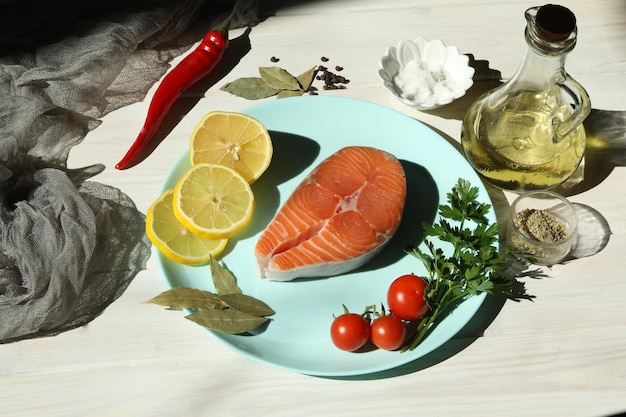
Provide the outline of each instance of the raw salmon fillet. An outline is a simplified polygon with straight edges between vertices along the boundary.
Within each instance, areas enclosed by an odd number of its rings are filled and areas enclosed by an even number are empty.
[[[353,146],[341,149],[318,165],[298,186],[280,209],[261,235],[255,247],[255,253],[261,276],[269,280],[286,281],[304,277],[318,277],[338,275],[360,267],[374,257],[392,237],[401,221],[406,195],[405,173],[399,161],[392,154],[370,147]]]

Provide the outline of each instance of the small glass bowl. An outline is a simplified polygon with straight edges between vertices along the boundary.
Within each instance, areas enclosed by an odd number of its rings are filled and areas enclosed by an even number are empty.
[[[578,217],[575,208],[566,198],[552,191],[532,191],[521,195],[514,200],[510,208],[507,231],[507,243],[527,253],[524,257],[539,265],[552,265],[560,262],[569,254],[577,238]]]
[[[421,37],[412,41],[408,40],[401,40],[397,46],[388,48],[385,55],[380,58],[378,75],[383,82],[384,87],[403,103],[419,110],[431,110],[449,103],[463,96],[473,83],[474,68],[469,65],[469,57],[460,53],[455,46],[446,46],[439,38],[429,41]]]

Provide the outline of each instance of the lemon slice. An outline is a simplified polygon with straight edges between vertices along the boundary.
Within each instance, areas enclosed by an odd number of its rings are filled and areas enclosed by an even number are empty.
[[[176,217],[185,227],[194,233],[206,239],[222,239],[230,237],[247,226],[252,217],[255,205],[254,196],[250,185],[243,176],[230,167],[218,164],[201,163],[193,166],[184,173],[175,186],[174,193],[173,210]]]
[[[253,117],[241,113],[220,111],[214,111],[205,115],[191,134],[190,150],[191,164],[211,163],[224,165],[237,170],[250,184],[259,178],[268,167],[272,159],[273,149],[271,138],[263,124]]]
[[[148,237],[158,250],[170,259],[176,262],[188,265],[200,265],[209,263],[212,256],[216,256],[223,251],[229,239],[208,240],[192,233],[179,222],[173,212],[173,199],[174,191],[170,189],[162,193],[146,211],[146,232]]]

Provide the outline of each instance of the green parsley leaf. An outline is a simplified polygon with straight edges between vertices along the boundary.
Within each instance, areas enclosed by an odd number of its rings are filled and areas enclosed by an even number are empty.
[[[464,179],[459,179],[453,189],[447,195],[447,203],[439,206],[439,219],[436,223],[424,225],[424,250],[420,247],[413,248],[408,252],[423,263],[428,273],[426,279],[428,283],[426,299],[430,307],[428,314],[419,322],[415,336],[403,350],[413,350],[435,326],[437,322],[468,297],[483,293],[499,293],[515,300],[534,298],[527,294],[524,285],[516,279],[523,276],[538,276],[537,271],[527,271],[525,266],[514,271],[511,265],[515,262],[523,262],[513,255],[520,253],[514,248],[505,244],[502,253],[499,249],[499,227],[497,223],[490,224],[487,216],[491,208],[489,204],[478,201],[479,189]],[[439,245],[434,244],[435,239],[449,246],[447,252]]]

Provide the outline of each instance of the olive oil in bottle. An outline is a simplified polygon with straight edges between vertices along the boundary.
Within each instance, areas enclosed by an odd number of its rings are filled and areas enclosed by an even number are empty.
[[[529,47],[520,67],[510,81],[480,97],[471,107],[464,118],[462,130],[462,145],[467,158],[478,173],[489,182],[502,188],[514,191],[522,191],[552,188],[564,182],[575,172],[584,156],[585,144],[585,134],[582,122],[591,110],[588,96],[584,89],[564,71],[565,56],[573,48],[576,38],[575,16],[562,6],[548,5],[527,10],[526,39]]]

